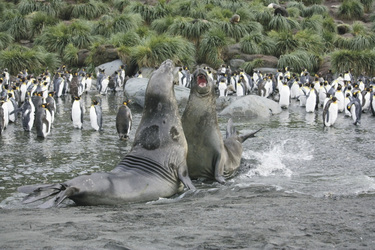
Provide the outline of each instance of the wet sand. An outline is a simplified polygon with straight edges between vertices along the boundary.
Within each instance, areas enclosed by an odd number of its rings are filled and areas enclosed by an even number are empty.
[[[297,194],[288,194],[276,191],[262,193],[228,193],[224,196],[208,195],[201,197],[194,195],[174,201],[160,203],[136,204],[117,206],[81,207],[73,206],[49,209],[0,209],[1,224],[0,231],[0,249],[333,249],[373,249],[375,241],[375,209],[373,196],[337,197],[316,198]]]

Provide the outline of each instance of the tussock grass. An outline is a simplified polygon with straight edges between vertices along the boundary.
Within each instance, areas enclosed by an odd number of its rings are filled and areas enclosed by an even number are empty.
[[[157,19],[162,18],[171,14],[171,10],[164,1],[159,1],[155,6],[149,5],[144,4],[140,2],[132,2],[130,5],[131,12],[138,13],[143,19],[147,24],[151,24],[151,22]]]
[[[332,69],[337,72],[343,72],[349,69],[353,69],[354,74],[357,75],[363,72],[365,72],[370,75],[375,75],[375,51],[373,50],[354,51],[350,50],[337,50],[331,54],[331,61]]]
[[[262,67],[264,66],[264,61],[261,59],[255,59],[255,60],[247,62],[246,62],[240,67],[248,74],[252,74],[255,68]]]
[[[278,62],[278,68],[283,68],[288,67],[292,68],[296,72],[300,72],[304,69],[306,68],[307,69],[311,72],[316,72],[319,66],[320,61],[319,57],[318,57],[313,54],[305,51],[299,50],[293,52],[289,54],[285,54],[281,56]]]
[[[210,66],[214,68],[216,68],[223,63],[223,61],[221,57],[221,53],[224,46],[227,45],[227,42],[225,34],[222,30],[218,29],[215,29],[210,31],[203,37],[198,52],[198,60],[202,62],[206,62]]]
[[[316,15],[306,18],[303,19],[300,24],[302,29],[308,29],[312,32],[316,34],[322,32],[323,28],[323,17],[320,15]]]
[[[114,9],[118,10],[121,13],[130,3],[130,1],[128,0],[115,0],[113,4]]]
[[[76,4],[72,6],[71,15],[72,18],[77,18],[91,20],[100,17],[100,16],[109,12],[109,10],[108,6],[103,3],[99,1],[91,0],[88,1],[90,2],[80,4]]]
[[[0,50],[3,50],[13,43],[13,37],[8,33],[4,32],[0,32]]]
[[[39,12],[34,12],[28,15],[27,17],[30,21],[30,36],[33,37],[40,35],[45,27],[50,26],[52,26],[58,23],[59,21],[57,18],[49,15],[44,12],[38,11]]]
[[[10,74],[15,75],[22,70],[27,69],[31,72],[40,72],[42,68],[47,67],[46,62],[46,55],[40,51],[36,50],[29,49],[25,47],[18,45],[13,45],[4,50],[0,52],[0,68],[8,68]]]
[[[293,35],[291,32],[279,32],[271,31],[269,34],[270,37],[273,38],[276,44],[275,49],[275,55],[278,56],[290,53],[298,48],[298,41]]]
[[[344,0],[342,4],[340,6],[338,10],[338,16],[349,20],[358,19],[362,18],[364,14],[364,7],[362,3],[360,1],[356,0]]]
[[[194,61],[194,57],[195,51],[194,46],[186,40],[181,37],[170,37],[166,35],[152,35],[144,40],[143,40],[141,44],[134,47],[131,52],[131,56],[134,61],[141,67],[145,66],[150,67],[159,65],[167,59],[171,59],[177,64],[190,64]]]
[[[43,12],[48,15],[51,16],[57,17],[65,4],[64,1],[60,0],[47,0],[43,1],[27,0],[22,0],[17,6],[18,9],[22,15],[26,15],[38,11]]]

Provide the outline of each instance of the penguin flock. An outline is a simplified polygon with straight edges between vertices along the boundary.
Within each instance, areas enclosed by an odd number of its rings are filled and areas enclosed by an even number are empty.
[[[242,96],[254,94],[277,101],[282,109],[288,109],[292,99],[296,100],[307,113],[315,113],[320,107],[323,111],[322,122],[326,128],[334,125],[340,112],[353,119],[353,124],[360,125],[362,113],[370,113],[375,117],[375,77],[371,78],[362,74],[355,80],[350,70],[335,76],[330,70],[324,77],[320,75],[311,76],[306,68],[299,74],[291,73],[288,67],[272,73],[264,73],[255,69],[252,75],[248,74],[242,69],[234,70],[223,64],[215,71],[207,66],[203,67],[209,77],[216,83],[217,96]],[[114,92],[119,89],[124,89],[125,83],[125,65],[121,65],[112,75],[107,75],[104,69],[99,69],[96,75],[96,86],[93,85],[93,75],[89,73],[83,68],[76,72],[69,71],[64,64],[51,74],[48,69],[37,77],[25,70],[21,71],[17,76],[11,76],[6,68],[0,75],[0,136],[11,123],[21,123],[24,131],[30,132],[35,128],[38,137],[45,138],[51,133],[56,113],[56,99],[70,95],[72,101],[71,112],[72,128],[83,129],[83,118],[86,111],[81,97],[96,87],[99,94],[92,98],[89,110],[89,115],[91,128],[96,131],[103,131],[103,118],[100,95],[105,95],[110,91]],[[128,106],[130,100],[126,100],[120,105],[116,119],[116,127],[119,139],[127,140],[132,124],[131,112]],[[189,88],[191,80],[191,74],[187,66],[178,68],[178,85]],[[142,72],[138,71],[134,77],[142,77]]]
[[[242,68],[232,71],[230,66],[221,65],[217,70],[214,78],[213,70],[208,67],[203,67],[211,79],[216,82],[217,96],[243,96],[253,94],[272,99],[278,103],[282,109],[288,109],[292,99],[295,99],[300,107],[304,108],[307,113],[313,113],[321,108],[323,111],[322,121],[324,127],[329,127],[334,125],[339,114],[342,113],[347,117],[351,117],[354,125],[360,125],[362,113],[369,113],[375,116],[375,77],[372,78],[362,74],[356,80],[349,70],[335,76],[330,69],[324,77],[318,74],[311,76],[307,69],[302,70],[301,74],[292,73],[288,67],[282,70],[279,69],[275,72],[263,74],[260,70],[254,70],[252,75],[247,74]],[[185,86],[189,86],[189,79],[184,68],[180,68],[179,73],[179,85]]]
[[[51,132],[55,120],[56,110],[56,100],[60,98],[71,97],[72,102],[71,109],[72,128],[82,129],[85,111],[85,106],[82,100],[82,96],[94,89],[92,75],[83,68],[76,72],[69,71],[64,64],[55,70],[52,76],[47,68],[42,74],[36,76],[30,73],[26,70],[22,71],[16,76],[11,76],[5,68],[0,75],[0,136],[3,134],[5,129],[12,123],[16,125],[21,123],[23,130],[27,132],[31,132],[35,129],[37,137],[46,138]],[[123,89],[125,85],[125,65],[121,65],[119,69],[109,76],[105,74],[104,69],[99,69],[96,75],[96,88],[99,93],[99,95],[93,96],[89,110],[89,116],[91,128],[96,131],[103,131],[103,119],[100,94],[105,96],[109,90],[114,92],[118,89]],[[126,99],[119,108],[116,120],[116,125],[119,136],[119,138],[125,140],[129,137],[132,121],[131,111],[127,105],[130,101]]]

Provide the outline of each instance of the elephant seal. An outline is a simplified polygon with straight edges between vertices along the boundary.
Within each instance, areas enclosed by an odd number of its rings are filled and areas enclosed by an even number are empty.
[[[63,183],[58,184],[25,186],[17,190],[30,194],[24,198],[24,203],[28,203],[48,197],[53,197],[39,207],[45,208],[57,206],[68,197],[78,205],[110,205],[131,202],[140,202],[153,200],[163,197],[169,197],[183,190],[183,184],[190,189],[195,189],[189,177],[186,163],[187,145],[181,122],[177,103],[174,92],[173,79],[173,73],[174,63],[170,60],[166,60],[151,76],[146,91],[146,98],[142,116],[131,150],[112,171],[79,176]]]
[[[242,143],[247,139],[255,136],[258,131],[242,136],[238,135],[231,118],[228,122],[225,141],[223,139],[219,128],[216,107],[215,85],[203,69],[197,69],[193,74],[190,94],[187,105],[182,116],[182,121],[183,127],[188,144],[188,150],[187,161],[189,173],[192,179],[202,178],[216,180],[221,183],[225,183],[225,178],[233,177],[240,165],[243,150]]]

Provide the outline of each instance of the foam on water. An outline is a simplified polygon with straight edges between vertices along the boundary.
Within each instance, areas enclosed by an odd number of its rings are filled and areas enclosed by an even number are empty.
[[[312,151],[308,149],[310,148],[307,142],[301,142],[297,145],[289,139],[281,141],[271,142],[267,151],[260,152],[248,150],[243,153],[243,158],[249,160],[254,161],[258,163],[245,174],[241,175],[243,178],[247,178],[257,176],[280,176],[291,177],[293,174],[293,168],[296,168],[300,165],[296,164],[290,164],[294,162],[300,163],[301,160],[305,161],[309,161],[313,159]],[[287,167],[286,162],[289,162]],[[291,144],[294,147],[290,147]]]

